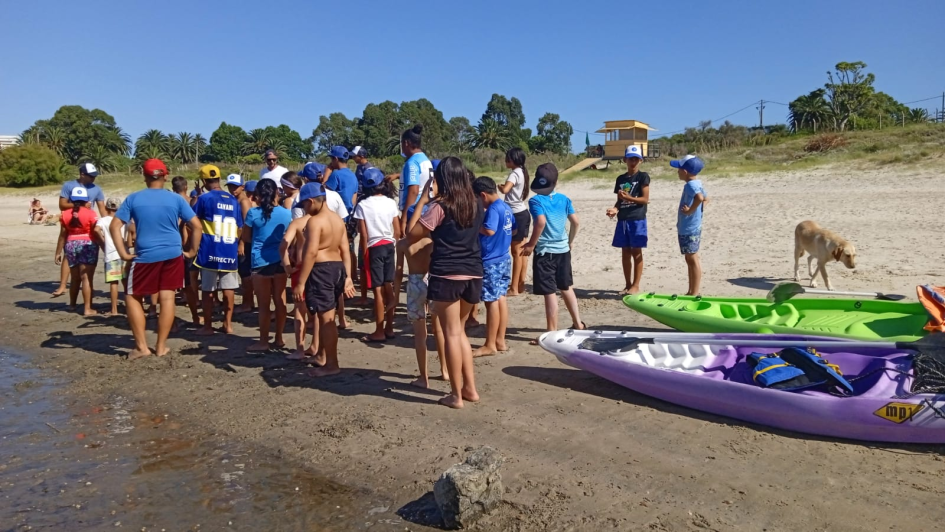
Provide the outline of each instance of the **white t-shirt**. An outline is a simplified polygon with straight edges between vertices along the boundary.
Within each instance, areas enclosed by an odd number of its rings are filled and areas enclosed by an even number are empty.
[[[509,206],[514,214],[528,210],[528,206],[523,200],[525,181],[524,171],[520,168],[515,168],[508,176],[506,182],[510,182],[514,185],[505,196],[505,201]]]
[[[283,187],[281,183],[281,179],[284,174],[288,172],[287,168],[280,166],[276,166],[271,172],[266,166],[260,170],[260,180],[267,179],[274,181],[279,189],[281,190]]]
[[[97,221],[96,225],[102,228],[104,235],[104,246],[105,262],[111,262],[121,259],[115,246],[109,229],[113,216],[106,216]],[[127,225],[122,225],[121,232],[122,237],[126,238],[127,229]]]
[[[392,223],[400,214],[397,203],[388,197],[380,195],[375,195],[363,199],[356,205],[353,215],[355,219],[364,220],[367,231],[367,246],[372,247],[383,240],[394,241]]]
[[[333,212],[343,219],[347,218],[349,214],[340,195],[336,192],[331,190],[325,189],[326,197],[326,206]],[[293,200],[291,212],[293,220],[304,217],[305,213],[302,209],[298,207],[299,200],[298,199],[299,195],[297,193]]]

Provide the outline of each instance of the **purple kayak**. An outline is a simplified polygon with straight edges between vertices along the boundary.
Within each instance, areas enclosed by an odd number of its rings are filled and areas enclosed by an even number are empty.
[[[611,331],[580,331],[564,330],[543,334],[539,344],[566,365],[590,372],[636,392],[689,408],[781,429],[832,437],[871,441],[911,443],[945,443],[945,395],[928,393],[912,394],[914,351],[879,347],[844,347],[846,340],[789,335],[737,334],[660,334],[655,336],[672,338],[658,343],[635,343],[634,338],[647,337],[642,333]],[[776,347],[751,347],[749,340],[817,343],[816,349],[826,361],[839,367],[843,377],[853,385],[853,395],[833,394],[823,387],[794,391],[765,388],[755,383],[747,359],[751,353],[774,353],[781,350]],[[699,343],[723,340],[739,343],[735,345]]]

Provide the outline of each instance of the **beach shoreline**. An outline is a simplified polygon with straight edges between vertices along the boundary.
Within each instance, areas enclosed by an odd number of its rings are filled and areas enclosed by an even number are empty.
[[[786,433],[702,413],[641,396],[595,376],[562,366],[553,356],[527,344],[544,326],[542,298],[530,295],[510,299],[509,353],[476,360],[477,382],[482,401],[457,413],[435,404],[449,386],[434,380],[432,393],[408,386],[417,369],[409,325],[401,313],[397,320],[398,337],[382,348],[357,341],[374,326],[370,308],[349,309],[355,326],[338,342],[343,375],[317,380],[304,376],[304,367],[275,353],[261,356],[244,353],[254,338],[255,316],[235,324],[235,335],[200,338],[189,325],[171,337],[172,356],[128,362],[123,356],[133,345],[125,318],[85,318],[67,311],[65,298],[50,299],[59,272],[52,259],[58,228],[26,225],[26,198],[0,195],[0,226],[5,232],[0,263],[5,290],[0,293],[0,344],[29,354],[36,366],[66,378],[70,392],[81,396],[128,395],[151,410],[165,410],[211,435],[269,448],[275,460],[298,461],[345,485],[367,487],[394,503],[379,518],[397,519],[398,509],[427,502],[436,476],[478,446],[491,445],[508,459],[502,470],[507,502],[477,526],[483,530],[685,529],[794,530],[935,529],[945,513],[937,503],[945,473],[942,446],[873,445]],[[941,235],[922,207],[941,186],[941,176],[927,169],[872,170],[851,174],[835,167],[801,172],[781,172],[704,181],[708,196],[702,240],[703,295],[763,296],[766,288],[791,277],[794,225],[809,218],[856,243],[858,269],[828,265],[836,289],[901,293],[913,298],[916,284],[941,284],[945,251],[933,245]],[[582,223],[572,254],[575,285],[585,323],[596,329],[664,327],[625,308],[615,293],[622,287],[619,252],[610,246],[614,224],[603,212],[614,203],[611,179],[565,181],[559,189],[572,199]],[[643,291],[680,294],[686,291],[686,269],[674,235],[681,182],[655,178],[651,186]],[[97,307],[107,305],[100,265],[95,282]],[[470,331],[474,347],[482,342],[483,329]],[[42,196],[46,208],[55,207],[55,196]],[[570,323],[562,304],[560,324]],[[423,524],[403,523],[409,530],[422,529]],[[154,345],[153,321],[149,321],[149,340]],[[439,374],[433,353],[431,374]]]

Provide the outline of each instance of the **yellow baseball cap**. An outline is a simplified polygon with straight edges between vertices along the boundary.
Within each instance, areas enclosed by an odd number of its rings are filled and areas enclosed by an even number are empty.
[[[216,165],[207,165],[201,166],[198,173],[200,178],[205,180],[210,179],[221,179],[221,171]]]

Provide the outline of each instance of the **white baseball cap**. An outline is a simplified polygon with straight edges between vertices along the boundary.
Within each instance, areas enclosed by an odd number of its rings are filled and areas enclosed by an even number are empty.
[[[229,174],[226,179],[226,184],[229,185],[242,186],[243,182],[242,175],[233,173],[235,174]]]
[[[88,201],[89,197],[87,189],[83,186],[77,186],[72,189],[70,196],[70,201]]]
[[[351,156],[361,156],[366,157],[367,155],[367,150],[362,146],[356,146],[350,153]]]
[[[96,177],[100,174],[94,164],[88,162],[80,165],[79,170],[81,174],[85,174],[91,177]]]
[[[642,151],[640,147],[636,145],[628,145],[625,151],[625,158],[636,158],[643,159]]]

